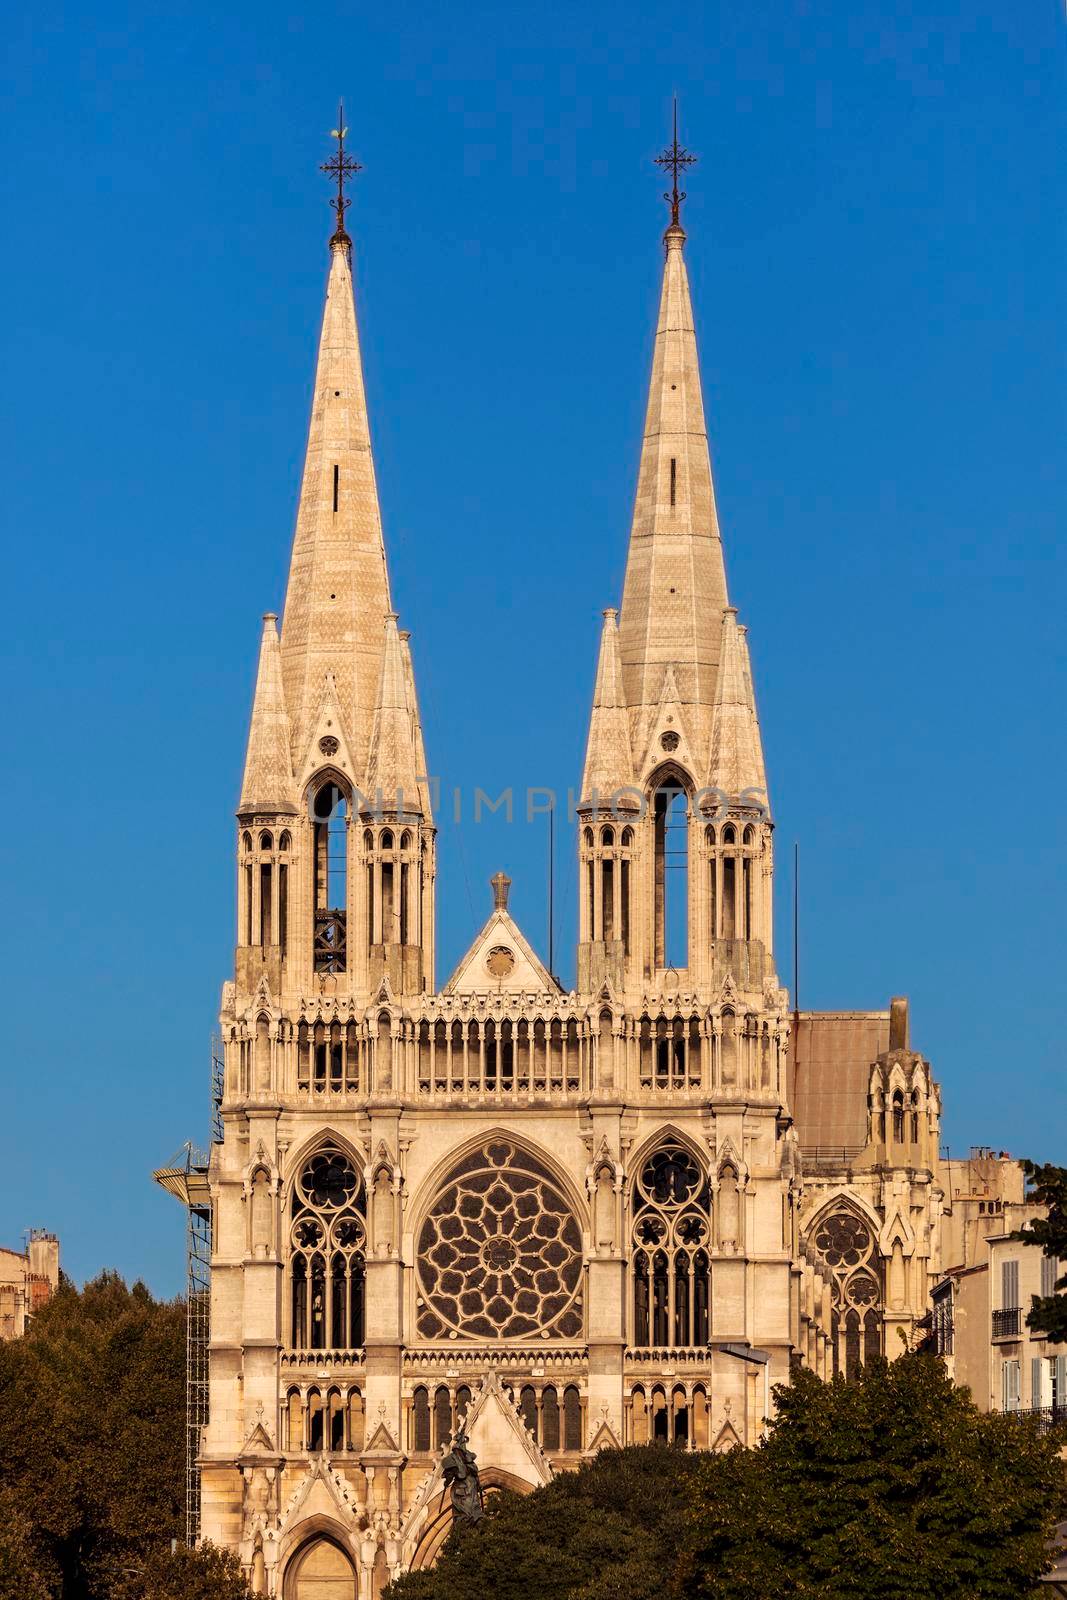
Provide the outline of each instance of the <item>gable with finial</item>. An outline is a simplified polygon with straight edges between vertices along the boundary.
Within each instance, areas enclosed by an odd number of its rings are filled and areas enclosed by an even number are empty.
[[[512,880],[499,871],[491,881],[494,899],[493,911],[451,976],[444,990],[445,994],[559,994],[562,988],[548,971],[510,914],[507,903]]]
[[[298,771],[299,785],[301,789],[323,768],[333,768],[346,779],[353,789],[357,789],[363,774],[357,772],[342,723],[336,684],[333,674],[329,672],[325,675],[318,712],[312,724],[311,733]]]
[[[639,780],[642,785],[646,784],[655,771],[666,764],[672,764],[689,774],[695,784],[699,784],[702,767],[697,761],[691,745],[672,663],[667,663],[659,703],[653,718],[643,757],[638,766]]]

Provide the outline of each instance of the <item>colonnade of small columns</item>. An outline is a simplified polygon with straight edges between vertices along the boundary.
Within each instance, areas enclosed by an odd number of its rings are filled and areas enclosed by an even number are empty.
[[[433,971],[433,894],[435,871],[434,830],[417,817],[383,822],[349,812],[348,796],[342,795],[336,823],[340,842],[331,833],[335,822],[308,815],[241,826],[238,840],[237,948],[279,952],[301,985],[321,970],[355,987],[365,982],[372,951],[389,945],[422,949],[422,971],[427,978]],[[338,918],[344,933],[335,952],[319,949],[322,919]]]
[[[257,1091],[290,1094],[313,1101],[391,1090],[420,1100],[439,1098],[500,1100],[585,1094],[610,1088],[631,1092],[712,1094],[723,1090],[782,1097],[787,1023],[730,1008],[618,1015],[605,1007],[598,1015],[582,1011],[535,1017],[488,1013],[480,1007],[476,1013],[397,1018],[385,1011],[324,1021],[258,1018],[253,1032],[234,1028],[227,1045],[227,1096],[245,1098]]]
[[[667,838],[652,806],[646,816],[632,820],[586,817],[579,829],[579,940],[584,944],[620,945],[626,960],[633,955],[648,961],[657,969],[668,965],[664,919],[665,876],[668,867],[683,871],[688,930],[688,968],[703,971],[715,943],[760,941],[769,953],[773,943],[772,908],[773,856],[769,823],[740,815],[713,822],[699,806],[687,810],[684,863],[666,860]]]
[[[244,829],[241,834],[238,885],[238,927],[240,944],[267,949],[278,945],[284,955],[288,940],[289,900],[289,878],[292,855],[292,835],[289,829]]]
[[[627,1443],[638,1444],[657,1442],[682,1445],[690,1449],[707,1449],[711,1442],[711,1398],[705,1382],[650,1383],[633,1382],[627,1401]]]
[[[284,1452],[300,1455],[312,1454],[322,1451],[332,1454],[361,1452],[365,1441],[365,1411],[362,1390],[355,1386],[333,1386],[325,1389],[313,1384],[291,1385],[287,1390],[281,1406],[281,1447]]]

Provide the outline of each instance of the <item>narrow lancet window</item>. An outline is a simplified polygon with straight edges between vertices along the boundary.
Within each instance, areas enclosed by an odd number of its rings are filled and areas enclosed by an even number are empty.
[[[332,506],[333,513],[336,514],[338,510],[339,492],[339,466],[334,464],[333,471],[333,483]]]
[[[685,791],[675,786],[665,786],[657,791],[654,798],[654,858],[655,955],[657,968],[688,966],[688,803]]]
[[[673,508],[676,504],[677,470],[677,464],[675,458],[670,458],[670,504]]]
[[[314,829],[314,954],[316,971],[337,973],[346,970],[347,800],[337,785],[327,781],[316,793],[312,808]]]

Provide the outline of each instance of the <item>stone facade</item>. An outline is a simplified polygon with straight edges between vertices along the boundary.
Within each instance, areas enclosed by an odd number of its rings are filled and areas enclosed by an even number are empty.
[[[0,1339],[19,1338],[25,1331],[29,1318],[49,1300],[59,1284],[59,1245],[55,1236],[41,1229],[30,1230],[26,1251],[22,1252],[0,1247]]]
[[[825,1375],[913,1339],[941,1265],[946,1186],[939,1159],[940,1096],[926,1060],[910,1046],[905,1000],[878,1012],[796,1013],[776,971],[773,946],[773,830],[746,632],[729,600],[710,464],[681,227],[666,233],[663,289],[621,614],[605,611],[576,829],[581,890],[575,991],[563,991],[509,914],[507,878],[497,875],[487,922],[452,976],[438,988],[434,968],[435,835],[409,639],[392,610],[361,368],[348,241],[334,239],[306,462],[282,631],[266,616],[236,834],[238,922],[235,979],[223,986],[224,1139],[214,1147],[210,1413],[201,1455],[202,1535],[239,1551],[259,1592],[303,1600],[377,1595],[392,1574],[432,1560],[449,1525],[438,1458],[464,1416],[487,1483],[532,1487],[605,1445],[662,1438],[713,1449],[759,1440],[774,1385],[800,1360]]]

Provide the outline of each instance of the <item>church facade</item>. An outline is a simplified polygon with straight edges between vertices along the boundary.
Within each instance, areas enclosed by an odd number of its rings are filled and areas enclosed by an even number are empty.
[[[510,915],[505,874],[495,876],[486,922],[456,970],[439,982],[434,956],[435,831],[410,640],[392,607],[342,205],[333,239],[306,459],[282,625],[265,616],[237,824],[237,942],[234,977],[222,987],[223,1141],[213,1146],[210,1413],[200,1453],[201,1535],[239,1552],[258,1592],[293,1600],[364,1600],[404,1569],[432,1562],[450,1523],[439,1458],[463,1422],[487,1486],[534,1487],[604,1446],[659,1440],[718,1450],[759,1440],[774,1386],[800,1362],[827,1376],[912,1339],[942,1262],[946,1203],[939,1165],[939,1093],[926,1060],[910,1047],[905,1000],[877,1012],[797,1013],[778,975],[773,944],[774,834],[746,630],[729,596],[708,448],[683,231],[676,211],[664,237],[664,273],[622,606],[604,611],[575,834],[580,886],[576,988],[564,991]]]

